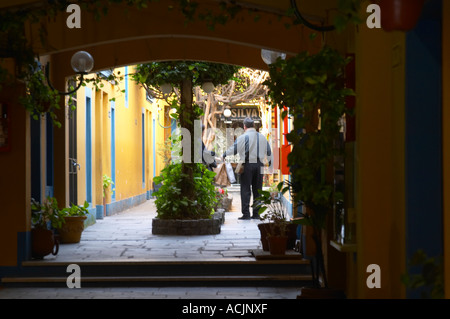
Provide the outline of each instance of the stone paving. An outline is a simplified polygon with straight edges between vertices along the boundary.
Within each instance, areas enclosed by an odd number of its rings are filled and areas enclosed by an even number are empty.
[[[154,200],[149,200],[143,204],[118,214],[107,217],[86,228],[79,244],[61,244],[57,256],[45,256],[45,262],[88,261],[174,261],[235,260],[254,260],[250,251],[254,249],[261,249],[260,235],[257,225],[260,221],[256,220],[237,220],[241,216],[239,193],[231,191],[230,194],[233,198],[232,209],[225,214],[225,222],[222,226],[220,235],[188,236],[169,236],[153,235],[151,230],[152,220],[156,215]],[[296,299],[300,289],[293,287],[114,287],[70,289],[66,288],[0,288],[0,299]]]
[[[3,299],[263,299],[296,299],[300,289],[292,287],[138,287],[84,288],[77,289],[59,288],[0,288],[0,300]]]
[[[241,215],[240,208],[240,198],[238,192],[229,192],[233,199],[232,207],[229,212],[225,212],[225,222],[222,226],[220,234],[214,235],[187,236],[152,235],[152,220],[156,215],[154,199],[149,200],[142,204],[118,214],[106,217],[101,220],[97,220],[95,224],[86,228],[82,234],[80,243],[74,244],[61,244],[57,256],[50,255],[45,257],[45,261],[51,262],[80,261],[109,261],[114,260],[153,261],[188,260],[192,261],[213,260],[254,260],[251,254],[252,249],[261,249],[260,234],[257,225],[261,221],[255,220],[238,220]]]

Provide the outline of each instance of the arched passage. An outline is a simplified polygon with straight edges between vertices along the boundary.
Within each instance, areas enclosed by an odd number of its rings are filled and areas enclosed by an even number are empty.
[[[43,58],[51,62],[51,77],[53,85],[60,90],[64,90],[66,78],[74,74],[69,62],[73,53],[79,50],[86,50],[95,58],[94,71],[151,61],[174,60],[190,60],[207,61],[238,65],[259,69],[267,68],[261,58],[261,49],[265,48],[293,55],[306,50],[312,52],[318,51],[323,43],[319,37],[314,40],[310,37],[313,31],[301,25],[287,27],[286,24],[291,23],[290,19],[279,17],[272,13],[261,12],[257,22],[252,13],[244,10],[238,14],[236,18],[223,25],[216,25],[213,31],[208,29],[205,22],[201,21],[186,22],[185,17],[177,10],[168,10],[167,4],[159,3],[152,3],[147,10],[140,10],[122,5],[110,7],[107,15],[96,20],[93,13],[81,11],[81,29],[71,29],[66,26],[67,13],[60,13],[54,21],[45,21],[45,29],[47,30],[46,45],[36,48]],[[68,187],[68,174],[67,154],[68,136],[67,132],[54,137],[55,154],[54,163],[55,170],[54,193],[61,203],[69,204]],[[216,11],[217,6],[205,1],[200,3]],[[35,39],[40,31],[33,28],[29,36]],[[64,107],[58,117],[64,119]]]

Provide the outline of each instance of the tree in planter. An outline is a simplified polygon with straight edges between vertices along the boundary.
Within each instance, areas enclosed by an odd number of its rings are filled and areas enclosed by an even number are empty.
[[[353,94],[352,90],[345,88],[344,76],[345,65],[349,62],[340,53],[325,46],[318,54],[310,55],[306,52],[301,53],[295,57],[287,60],[278,59],[274,64],[270,65],[270,80],[265,82],[269,89],[269,95],[271,102],[281,108],[288,107],[288,111],[282,111],[283,118],[289,115],[293,121],[294,128],[287,136],[288,141],[294,146],[288,157],[288,161],[292,177],[290,182],[286,182],[287,186],[283,188],[283,192],[291,191],[295,204],[303,203],[307,211],[302,213],[302,218],[296,221],[301,224],[312,227],[313,231],[312,237],[315,244],[315,255],[316,267],[314,275],[315,283],[319,286],[319,278],[322,277],[324,287],[328,287],[322,248],[322,232],[326,227],[327,217],[337,200],[341,199],[342,195],[334,191],[333,166],[336,155],[342,152],[337,143],[340,133],[342,120],[348,111],[345,102],[346,96]]]
[[[156,62],[138,65],[135,73],[131,75],[133,79],[144,86],[158,89],[165,84],[170,84],[179,91],[179,100],[175,97],[168,101],[177,112],[172,116],[177,119],[180,127],[190,132],[191,141],[182,141],[185,146],[182,152],[186,151],[186,147],[190,148],[191,157],[178,164],[172,164],[165,168],[161,177],[154,180],[156,184],[162,183],[163,185],[155,196],[172,196],[179,200],[178,205],[172,206],[172,210],[178,210],[175,216],[185,215],[190,216],[191,212],[202,212],[194,215],[203,216],[201,204],[208,204],[203,197],[214,196],[214,186],[211,190],[211,194],[206,195],[198,186],[202,179],[208,180],[211,174],[204,171],[202,164],[195,163],[194,155],[199,145],[195,145],[194,136],[194,122],[199,120],[204,111],[193,101],[193,88],[207,82],[211,82],[215,85],[227,83],[234,75],[239,67],[214,63],[183,61],[172,61],[167,62]],[[157,204],[158,214],[161,218],[165,213],[172,217],[174,212],[169,212]]]
[[[154,193],[156,197],[155,203],[157,210],[157,218],[164,219],[210,219],[217,201],[215,197],[215,188],[213,184],[215,173],[208,170],[203,164],[195,163],[192,166],[193,180],[192,178],[193,192],[197,196],[194,198],[188,196],[191,195],[183,191],[187,176],[183,173],[181,163],[171,164],[162,170],[161,175],[154,179],[156,184],[162,183],[158,191]]]

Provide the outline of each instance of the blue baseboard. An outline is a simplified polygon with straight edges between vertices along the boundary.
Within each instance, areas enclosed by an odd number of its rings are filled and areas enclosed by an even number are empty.
[[[31,259],[31,234],[30,230],[25,232],[17,232],[17,266],[0,266],[0,279],[3,277],[20,272],[22,268],[22,261],[26,261]]]
[[[149,199],[149,191],[144,193],[136,196],[106,204],[106,216],[110,216],[121,212],[127,209],[134,207],[143,203],[147,200]],[[103,205],[96,206],[98,207],[101,206],[102,208],[102,215],[103,213]]]

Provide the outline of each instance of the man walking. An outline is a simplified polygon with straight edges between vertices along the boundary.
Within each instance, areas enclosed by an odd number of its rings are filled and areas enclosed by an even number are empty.
[[[240,160],[244,165],[244,171],[241,175],[241,183],[240,188],[242,213],[243,215],[239,219],[247,220],[248,219],[259,219],[258,209],[253,209],[253,213],[250,217],[250,199],[253,193],[253,201],[260,196],[258,190],[262,190],[263,182],[263,168],[266,162],[270,166],[272,162],[272,153],[269,143],[263,135],[255,130],[253,119],[246,117],[243,122],[244,128],[244,134],[238,137],[232,146],[222,155],[224,159],[226,156],[239,154]]]

